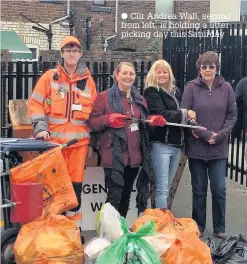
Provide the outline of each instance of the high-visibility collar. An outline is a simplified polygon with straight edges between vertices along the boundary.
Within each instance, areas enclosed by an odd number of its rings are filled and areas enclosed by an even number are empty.
[[[58,73],[59,76],[63,79],[69,82],[75,82],[80,80],[85,79],[89,77],[90,73],[88,69],[85,65],[80,59],[79,61],[76,70],[76,72],[71,76],[70,77],[64,68],[62,64],[59,64],[57,69]]]

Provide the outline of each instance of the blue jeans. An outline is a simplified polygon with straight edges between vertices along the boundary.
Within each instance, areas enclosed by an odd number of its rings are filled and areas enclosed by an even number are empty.
[[[155,174],[156,182],[156,191],[155,206],[158,208],[167,208],[167,200],[169,193],[170,187],[177,170],[180,161],[182,150],[179,148],[162,143],[156,142],[151,144],[151,156]]]
[[[210,186],[212,197],[212,205],[213,227],[215,233],[225,233],[225,215],[226,193],[226,183],[225,179],[227,174],[227,159],[210,160],[208,161],[197,159],[193,159],[189,158],[189,167],[191,175],[191,179],[193,196],[192,201],[193,199],[192,218],[197,222],[200,232],[202,233],[204,232],[206,223],[206,204],[207,200],[208,176],[210,180]]]

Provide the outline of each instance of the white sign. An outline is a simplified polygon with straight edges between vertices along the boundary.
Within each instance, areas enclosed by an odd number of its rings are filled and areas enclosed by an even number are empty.
[[[83,231],[95,230],[96,216],[97,213],[105,202],[106,198],[106,191],[104,179],[104,172],[102,167],[87,167],[85,171],[82,193],[82,203],[81,207],[82,211],[82,218],[81,227]],[[133,227],[132,226],[137,217],[136,200],[136,191],[134,187],[131,197],[130,206],[130,210],[128,211],[127,220],[129,227]]]

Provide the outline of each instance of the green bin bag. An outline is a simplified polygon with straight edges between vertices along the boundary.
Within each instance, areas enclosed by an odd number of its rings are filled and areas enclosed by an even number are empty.
[[[124,235],[118,239],[100,255],[97,261],[97,264],[107,264],[111,263],[118,264],[161,264],[161,263],[157,254],[150,244],[149,244],[141,237],[146,236],[151,236],[155,234],[155,227],[153,222],[151,221],[148,222],[143,226],[135,233],[129,231],[126,220],[121,216],[121,223]]]

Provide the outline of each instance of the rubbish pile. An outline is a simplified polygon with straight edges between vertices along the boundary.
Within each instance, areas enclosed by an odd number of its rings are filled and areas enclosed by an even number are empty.
[[[83,247],[81,240],[80,231],[76,224],[76,220],[60,214],[77,206],[78,203],[60,149],[56,148],[36,157],[35,162],[29,161],[11,169],[11,182],[16,183],[28,182],[33,183],[38,182],[43,184],[43,212],[41,216],[30,222],[23,224],[14,245],[15,260],[17,264],[73,264],[161,264],[220,264],[247,263],[247,237],[239,235],[231,236],[224,240],[218,241],[213,238],[208,238],[203,241],[199,238],[200,233],[196,222],[189,218],[176,218],[169,210],[151,209],[146,209],[143,215],[136,219],[130,231],[125,219],[107,202],[97,214],[96,229],[98,236],[94,238]]]
[[[198,227],[193,220],[184,218],[180,219],[176,219],[169,211],[162,211],[159,209],[147,209],[141,217],[136,220],[130,232],[125,219],[121,217],[117,211],[108,203],[104,205],[97,218],[97,228],[98,237],[93,239],[85,245],[85,264],[107,264],[111,263],[118,264],[158,264],[162,263],[171,264],[192,264],[196,263],[205,264],[211,264],[212,260],[209,247],[205,243],[200,240]]]
[[[43,184],[43,212],[41,216],[32,221],[23,224],[14,245],[15,260],[17,264],[68,264],[68,263],[79,264],[83,263],[84,251],[81,239],[80,231],[76,224],[76,221],[64,216],[60,214],[79,205],[75,194],[60,148],[56,148],[42,154],[33,160],[24,163],[12,169],[11,170],[11,179],[12,183],[19,183],[26,182],[33,183],[38,182]]]

